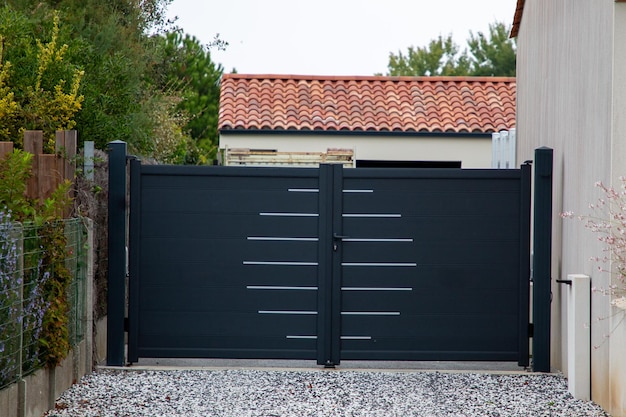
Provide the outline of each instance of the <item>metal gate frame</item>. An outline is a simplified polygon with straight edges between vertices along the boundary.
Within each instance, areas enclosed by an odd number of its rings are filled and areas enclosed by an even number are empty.
[[[107,364],[121,366],[124,362],[124,334],[128,329],[128,318],[124,317],[126,268],[126,237],[127,233],[126,218],[126,159],[133,159],[126,156],[126,143],[117,141],[110,144],[109,175],[110,184],[109,201],[109,314],[108,321]],[[544,371],[547,365],[549,371],[549,298],[550,282],[549,271],[551,246],[534,239],[534,301],[535,317],[533,323],[536,335],[533,339],[535,370]],[[321,308],[317,323],[320,336],[317,341],[317,363],[325,365],[339,364],[340,352],[340,301],[340,280],[329,281],[319,278],[318,304]],[[552,155],[552,150],[544,148],[536,150],[535,187],[536,200],[534,208],[534,231],[546,237],[546,225],[551,225]],[[328,277],[341,275],[341,256],[333,256],[333,248],[341,238],[341,218],[334,215],[332,222],[320,223],[320,235],[319,258],[324,268],[319,268],[318,274]],[[340,213],[342,197],[340,188],[332,186],[341,179],[343,173],[340,166],[327,166],[320,169],[320,209]],[[528,312],[520,315],[520,332],[532,337],[532,327],[528,323]],[[520,365],[525,365],[522,356],[528,357],[528,339],[520,337]],[[530,175],[523,176],[522,188],[530,190]],[[528,288],[520,278],[521,297],[528,294]],[[529,276],[530,264],[527,270],[521,262],[520,276]],[[530,248],[530,242],[522,242],[522,246]],[[521,168],[530,172],[530,166],[526,165]],[[131,344],[134,336],[130,331]]]
[[[319,329],[323,329],[324,336],[318,342],[318,364],[330,366],[339,364],[341,355],[341,315],[342,249],[341,240],[344,234],[341,215],[343,211],[342,205],[343,199],[342,193],[344,177],[358,178],[358,169],[344,171],[341,166],[320,166],[320,176],[325,179],[320,182],[320,199],[325,198],[329,200],[320,203],[320,207],[326,207],[331,212],[324,214],[333,220],[326,223],[326,230],[320,230],[320,241],[326,243],[322,250],[330,261],[325,262],[327,270],[320,269],[320,283],[325,281],[325,291],[319,291],[320,303],[325,303],[325,316],[320,314]],[[519,301],[518,324],[518,366],[529,366],[529,339],[532,335],[532,327],[529,323],[530,268],[531,186],[531,165],[527,163],[517,170],[468,170],[464,174],[476,174],[476,177],[513,178],[520,180],[520,242],[518,291]],[[446,177],[459,179],[459,170],[441,171],[437,173],[437,178]],[[390,179],[398,177],[387,170]],[[381,170],[377,176],[385,177],[385,171]],[[327,188],[322,193],[322,184]]]

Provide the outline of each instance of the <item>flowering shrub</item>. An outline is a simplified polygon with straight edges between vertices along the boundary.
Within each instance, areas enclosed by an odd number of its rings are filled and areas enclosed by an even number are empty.
[[[21,321],[20,312],[21,286],[22,282],[18,274],[17,238],[14,233],[13,226],[11,222],[10,213],[4,213],[0,211],[0,387],[12,381],[18,374],[20,364],[18,363],[19,355],[19,340],[15,336],[20,334],[19,328]]]
[[[44,316],[49,310],[50,303],[46,300],[45,287],[50,280],[51,273],[45,270],[42,254],[42,248],[38,234],[38,228],[30,227],[19,230],[18,224],[12,221],[11,212],[0,211],[0,387],[12,382],[21,375],[28,373],[39,367],[47,359],[42,352],[42,333]]]
[[[27,373],[38,367],[42,362],[40,340],[44,314],[48,311],[49,303],[45,298],[45,286],[50,280],[50,272],[44,269],[44,264],[41,255],[42,248],[37,228],[27,228],[24,232],[24,281],[22,303],[23,314],[22,327],[23,336],[22,359],[22,372]]]
[[[621,185],[619,190],[607,186],[601,182],[596,182],[595,186],[602,190],[604,196],[597,200],[595,204],[590,204],[591,215],[577,217],[584,222],[586,228],[597,234],[598,240],[603,243],[603,256],[591,256],[590,260],[598,264],[597,269],[601,272],[609,272],[612,276],[612,281],[607,288],[592,288],[592,290],[612,297],[611,305],[626,310],[626,177],[620,177]],[[568,211],[561,214],[564,219],[574,217],[574,212]]]
[[[68,252],[63,222],[47,222],[41,225],[30,223],[22,225],[13,221],[11,211],[0,211],[0,388],[43,366],[55,366],[65,358],[70,348],[69,332],[70,304],[68,293],[73,276],[66,264]]]

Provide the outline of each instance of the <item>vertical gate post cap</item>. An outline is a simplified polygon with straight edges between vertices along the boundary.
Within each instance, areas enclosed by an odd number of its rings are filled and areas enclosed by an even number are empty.
[[[552,177],[553,157],[553,149],[546,147],[540,147],[535,150],[535,171],[537,175],[544,177]]]
[[[107,151],[111,151],[115,148],[121,149],[120,148],[126,149],[127,145],[127,143],[123,141],[119,140],[114,140],[116,141],[112,141],[107,144]]]

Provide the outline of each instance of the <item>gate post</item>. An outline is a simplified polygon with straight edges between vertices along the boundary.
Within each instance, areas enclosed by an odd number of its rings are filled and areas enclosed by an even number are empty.
[[[550,333],[551,311],[551,261],[552,239],[552,201],[553,171],[553,149],[542,147],[535,150],[534,207],[533,250],[533,370],[540,372],[550,372]]]
[[[126,143],[122,141],[114,141],[109,143],[109,159],[108,164],[109,172],[108,217],[108,282],[107,305],[107,366],[123,366],[124,362],[125,283],[126,273]]]
[[[339,277],[341,245],[335,234],[340,232],[341,214],[337,217],[337,208],[341,213],[341,179],[342,169],[341,165],[321,164],[319,168],[319,230],[318,257],[319,261],[318,278],[318,319],[317,364],[332,367],[340,363],[340,297],[341,293]]]

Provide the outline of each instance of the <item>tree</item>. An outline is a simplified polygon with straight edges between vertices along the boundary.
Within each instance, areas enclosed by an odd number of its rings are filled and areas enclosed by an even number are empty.
[[[515,40],[508,37],[510,30],[505,24],[497,22],[489,26],[489,37],[480,32],[474,35],[471,31],[467,49],[461,50],[449,34],[445,39],[441,36],[433,40],[425,47],[409,47],[406,55],[399,51],[397,55],[390,52],[388,67],[388,76],[435,76],[439,75],[454,76],[468,75],[473,76],[515,76],[515,59],[516,47]]]
[[[176,107],[188,117],[188,121],[184,127],[195,142],[202,154],[202,159],[212,159],[216,153],[218,132],[217,125],[220,89],[219,85],[223,70],[222,65],[217,65],[211,60],[210,49],[213,45],[223,49],[227,44],[217,37],[210,45],[202,45],[198,39],[192,36],[185,34],[180,30],[174,30],[163,35],[159,38],[164,57],[155,77],[160,83],[160,89],[179,91],[182,98]]]
[[[9,139],[20,145],[23,131],[27,129],[34,130],[43,130],[48,141],[43,146],[48,150],[54,150],[54,131],[71,129],[76,125],[75,116],[81,109],[83,96],[78,93],[83,73],[78,66],[67,59],[68,45],[60,41],[60,21],[58,13],[53,13],[48,20],[41,21],[36,27],[31,24],[25,15],[5,7],[0,8],[0,40],[2,44],[0,48],[0,113],[3,117],[0,121],[0,136],[5,140]],[[41,30],[42,39],[36,36],[37,30]]]
[[[64,62],[71,63],[72,67],[84,71],[78,93],[82,98],[82,110],[75,114],[75,128],[80,131],[79,140],[94,140],[98,148],[103,149],[109,141],[118,139],[127,141],[132,151],[144,155],[149,151],[152,124],[142,105],[153,92],[146,89],[145,73],[156,58],[145,31],[154,24],[150,16],[160,16],[157,12],[146,15],[139,6],[145,4],[164,4],[170,0],[137,1],[133,0],[62,0],[52,1],[28,0],[12,0],[6,2],[0,15],[0,35],[5,40],[3,62],[10,63],[9,85],[15,93],[15,99],[18,103],[25,102],[32,108],[37,103],[27,99],[28,86],[37,90],[40,81],[37,77],[37,39],[41,39],[42,44],[57,46]],[[57,59],[52,59],[44,75],[54,80],[66,80],[65,89],[76,85],[67,70],[64,75]],[[50,23],[56,15],[61,23],[56,33]],[[51,90],[51,83],[45,77],[41,81],[43,89]],[[44,105],[32,111],[33,121]],[[25,128],[37,128],[33,122],[20,127]],[[20,138],[17,134],[13,140],[19,144]]]
[[[516,43],[515,39],[511,39],[509,35],[511,28],[502,23],[495,22],[489,26],[489,38],[485,37],[483,33],[479,32],[475,37],[471,31],[468,43],[470,53],[472,57],[471,68],[471,75],[482,76],[515,76],[516,72]]]
[[[186,35],[165,19],[165,10],[171,0],[7,0],[0,11],[0,136],[20,144],[18,129],[35,128],[36,123],[25,124],[16,117],[16,111],[31,111],[31,121],[43,122],[48,107],[37,101],[40,96],[74,101],[72,120],[61,114],[51,115],[68,122],[58,128],[76,128],[79,132],[79,141],[92,140],[100,150],[113,140],[124,140],[132,153],[170,163],[203,163],[212,158],[217,138],[217,120],[219,97],[219,81],[223,69],[211,61],[209,51],[210,46],[224,47],[226,43],[217,38],[209,45],[201,45],[197,39]],[[38,78],[38,53],[48,53],[37,45],[37,39],[41,39],[41,45],[57,48],[60,59],[49,60],[42,79]],[[40,88],[53,94],[26,95]],[[55,32],[52,23],[54,15],[60,22]]]
[[[398,55],[390,54],[388,67],[390,76],[415,75],[426,75],[430,76],[447,75],[463,75],[467,73],[469,69],[466,51],[459,56],[459,47],[453,41],[450,34],[445,39],[441,36],[431,41],[427,47],[409,47],[406,55],[399,51]]]

